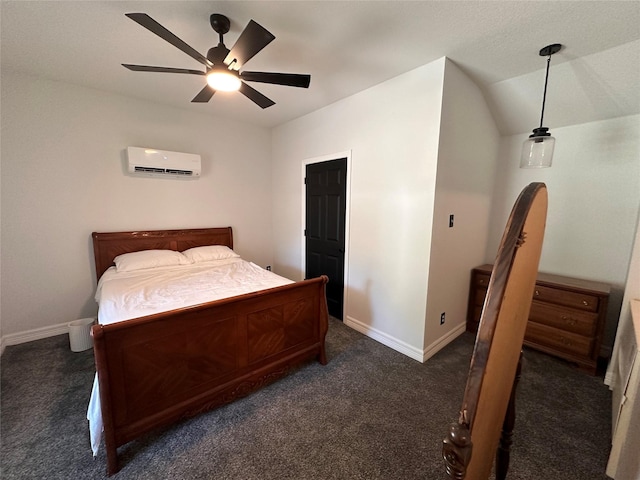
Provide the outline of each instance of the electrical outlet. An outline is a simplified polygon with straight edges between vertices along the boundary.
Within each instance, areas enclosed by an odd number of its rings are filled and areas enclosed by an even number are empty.
[[[271,271],[272,269],[270,265],[267,265],[266,268],[267,271]]]
[[[454,215],[452,214],[450,214],[449,219],[449,228],[452,228],[454,225]]]
[[[445,312],[442,312],[440,318],[440,325],[443,325],[445,322]]]

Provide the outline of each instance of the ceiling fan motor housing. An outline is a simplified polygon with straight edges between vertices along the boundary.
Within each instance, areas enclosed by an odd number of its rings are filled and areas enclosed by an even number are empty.
[[[221,43],[214,47],[210,48],[207,53],[207,59],[215,65],[222,64],[224,60],[227,56],[230,50],[223,44]]]
[[[219,44],[216,46],[209,49],[207,53],[207,59],[214,64],[222,64],[230,51],[224,44],[223,39],[223,35],[227,33],[230,29],[230,20],[225,15],[213,13],[210,17],[210,23],[214,31],[219,34]]]

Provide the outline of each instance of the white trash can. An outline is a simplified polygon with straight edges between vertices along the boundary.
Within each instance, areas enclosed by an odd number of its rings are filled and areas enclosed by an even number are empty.
[[[76,352],[80,352],[92,348],[92,339],[90,335],[91,328],[95,321],[95,318],[91,317],[92,318],[86,318],[73,321],[68,324],[69,328],[69,338],[71,351]]]

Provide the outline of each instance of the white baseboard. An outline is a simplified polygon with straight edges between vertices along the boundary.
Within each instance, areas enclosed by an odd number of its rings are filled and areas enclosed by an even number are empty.
[[[348,326],[381,343],[415,360],[422,362],[422,352],[418,349],[381,331],[363,323],[351,317],[346,316],[344,322]]]
[[[0,351],[3,353],[6,346],[16,345],[32,341],[68,333],[69,331],[69,322],[35,329],[4,336],[0,339]]]
[[[423,363],[465,331],[465,324],[458,327],[423,350],[418,349],[388,334],[363,323],[351,317],[346,316],[344,322],[348,326],[381,343],[417,361]]]
[[[423,352],[423,362],[424,362],[433,356],[442,349],[466,331],[466,323],[464,322],[425,348]]]

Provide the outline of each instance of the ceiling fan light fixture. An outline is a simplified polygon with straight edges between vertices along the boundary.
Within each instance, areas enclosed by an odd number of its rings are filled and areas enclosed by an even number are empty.
[[[216,91],[226,91],[230,92],[240,90],[241,82],[237,75],[225,68],[223,69],[218,69],[214,68],[209,71],[206,76],[208,85]]]

